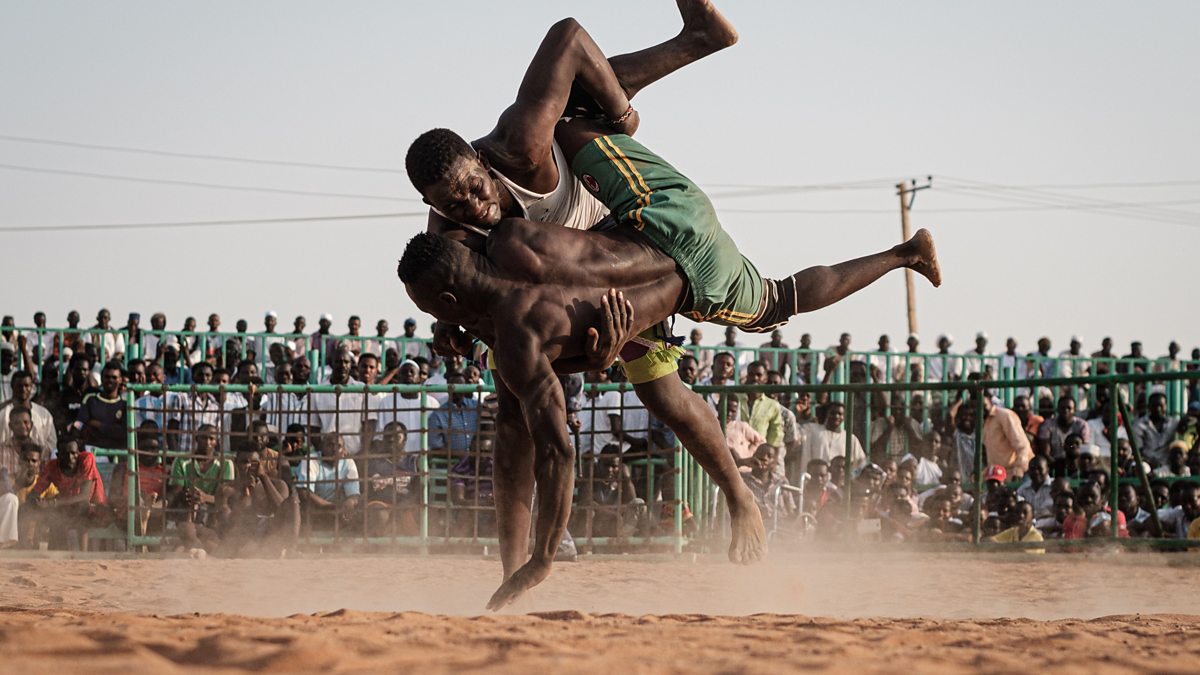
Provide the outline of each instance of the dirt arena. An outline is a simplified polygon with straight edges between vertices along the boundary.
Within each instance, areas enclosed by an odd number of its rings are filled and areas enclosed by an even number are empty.
[[[279,561],[56,559],[0,557],[0,660],[4,672],[222,673],[261,670],[280,672],[451,672],[481,670],[493,672],[760,673],[800,670],[871,672],[1025,671],[1050,667],[1068,673],[1135,671],[1195,673],[1200,659],[1200,554],[1166,555],[1109,552],[1043,556],[874,552],[777,556],[762,566],[739,569],[716,558],[590,557],[578,563],[558,565],[552,577],[508,613],[486,615],[481,608],[498,582],[499,564],[493,559],[457,557],[326,557]]]

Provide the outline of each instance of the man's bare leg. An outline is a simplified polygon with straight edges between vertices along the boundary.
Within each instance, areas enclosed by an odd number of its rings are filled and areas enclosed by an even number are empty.
[[[667,41],[639,51],[611,57],[609,63],[627,95],[631,99],[643,88],[693,62],[736,43],[739,37],[734,27],[713,5],[709,0],[675,0],[685,24],[680,33]]]
[[[912,238],[883,252],[851,260],[831,266],[818,266],[805,269],[792,275],[796,291],[795,306],[784,309],[794,314],[814,311],[835,303],[871,284],[892,270],[906,268],[911,269],[926,277],[935,287],[941,285],[941,273],[932,236],[926,229],[920,229]]]
[[[732,538],[728,555],[732,562],[745,564],[755,562],[765,557],[767,550],[767,537],[759,509],[752,494],[740,476],[726,442],[716,415],[700,397],[685,387],[676,372],[669,376],[647,383],[634,385],[638,397],[648,411],[674,431],[683,445],[718,486],[726,498],[731,514]]]
[[[494,451],[493,474],[493,490],[497,520],[497,527],[503,571],[505,581],[526,561],[531,523],[531,512],[534,488],[534,448],[519,401],[497,376],[495,382],[499,406],[497,417],[497,440]]]

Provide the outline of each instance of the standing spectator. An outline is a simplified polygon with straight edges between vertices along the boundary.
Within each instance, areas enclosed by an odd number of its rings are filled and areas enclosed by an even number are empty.
[[[1043,417],[1033,412],[1028,396],[1020,395],[1014,398],[1012,409],[1016,414],[1029,441],[1036,446],[1035,442],[1042,423],[1045,421]]]
[[[1037,343],[1037,351],[1032,352],[1028,355],[1029,359],[1033,366],[1030,370],[1030,377],[1036,377],[1047,378],[1056,377],[1058,372],[1056,360],[1050,355],[1051,345],[1051,341],[1048,337],[1042,336]]]
[[[300,425],[306,428],[310,426],[310,421],[308,408],[309,402],[295,393],[269,391],[263,395],[260,406],[267,424],[279,432],[283,432],[294,425]],[[276,366],[273,374],[275,384],[284,386],[293,384],[293,364],[285,361]]]
[[[969,374],[984,372],[988,357],[986,350],[989,339],[988,334],[984,331],[978,331],[975,336],[975,347],[965,353],[966,372]]]
[[[420,339],[416,337],[417,321],[410,317],[404,321],[403,328],[403,338],[400,342],[400,346],[406,359],[420,356],[422,349],[422,345]]]
[[[361,328],[361,318],[356,315],[351,315],[348,321],[347,328],[348,329],[347,338],[340,341],[340,344],[347,346],[355,357],[359,356],[364,350],[366,340],[364,340],[360,334]]]
[[[1167,416],[1166,395],[1161,392],[1155,392],[1149,395],[1147,403],[1147,414],[1137,419],[1134,425],[1134,431],[1138,445],[1144,457],[1156,465],[1162,464],[1167,458],[1167,448],[1173,439],[1179,419]]]
[[[1116,357],[1112,351],[1113,343],[1112,337],[1105,337],[1102,341],[1101,349],[1090,354],[1095,363],[1095,371],[1097,375],[1108,374],[1112,370],[1110,361]]]
[[[902,377],[902,368],[897,371],[902,362],[900,358],[891,354],[890,339],[888,335],[884,334],[879,337],[877,344],[878,354],[869,357],[868,362],[872,373],[877,373],[873,380],[880,382],[891,381]]]
[[[952,445],[954,449],[951,465],[956,465],[963,476],[975,476],[975,437],[977,426],[974,405],[965,404],[959,406],[954,416],[954,430],[952,436]]]
[[[118,363],[112,361],[102,369],[100,390],[88,393],[83,399],[74,426],[77,431],[81,432],[84,443],[91,447],[109,449],[125,449],[127,445],[127,426],[125,418],[125,405],[120,396],[120,391],[125,381],[124,372]]]
[[[748,422],[764,438],[766,443],[772,446],[778,451],[783,448],[783,427],[780,403],[772,398],[764,395],[761,391],[751,391],[745,395],[746,405],[743,409]],[[756,360],[747,367],[744,383],[748,385],[767,385],[767,367],[765,363]]]
[[[47,329],[46,322],[46,316],[44,312],[38,311],[33,315],[34,329],[25,332],[26,341],[32,353],[35,363],[40,365],[56,353],[57,346],[54,332]],[[32,370],[32,364],[23,364],[26,370]]]
[[[801,334],[799,350],[796,356],[796,370],[799,381],[806,383],[810,383],[815,382],[818,378],[816,369],[818,366],[817,359],[817,355],[813,354],[811,350],[812,336],[808,333]]]
[[[807,466],[812,459],[821,459],[832,462],[833,458],[845,456],[847,447],[847,432],[843,429],[844,415],[844,407],[842,403],[834,401],[827,404],[824,424],[808,424],[803,426],[800,435],[801,465]],[[851,435],[849,441],[851,445],[850,456],[850,469],[857,469],[866,464],[866,458],[858,438]]]
[[[1067,436],[1071,434],[1078,434],[1085,445],[1090,443],[1090,430],[1085,420],[1076,416],[1075,411],[1076,407],[1074,398],[1069,396],[1063,396],[1057,401],[1056,414],[1053,418],[1045,420],[1039,427],[1036,439],[1037,450],[1039,454],[1045,454],[1055,461],[1063,460],[1064,443]]]
[[[215,394],[207,392],[198,392],[188,395],[181,395],[180,450],[190,454],[195,437],[203,426],[211,426],[215,435],[223,421],[222,406]],[[195,385],[200,386],[213,384],[214,370],[211,364],[203,361],[192,366],[190,378]]]
[[[408,431],[405,441],[405,452],[410,453],[420,452],[423,439],[428,439],[430,425],[423,419],[440,407],[432,396],[412,391],[402,393],[384,392],[373,394],[373,404],[377,427],[384,428],[392,422],[400,422]],[[420,385],[420,374],[419,365],[411,359],[406,359],[399,365],[396,383],[403,385]]]
[[[479,418],[478,401],[468,393],[461,389],[451,394],[445,406],[432,413],[429,418],[430,433],[429,446],[431,450],[445,448],[455,456],[461,455],[470,449],[472,439],[478,431]],[[453,373],[446,378],[449,385],[465,385],[465,379],[461,373]]]
[[[90,342],[96,346],[101,360],[106,361],[112,360],[119,355],[123,355],[126,349],[124,333],[113,329],[110,323],[111,315],[108,309],[101,309],[97,315],[97,323],[92,329]]]
[[[269,310],[264,314],[263,325],[264,329],[263,331],[264,335],[260,338],[250,338],[248,345],[257,355],[265,354],[270,355],[275,344],[282,345],[284,341],[283,337],[277,333],[278,313],[273,310]]]
[[[221,324],[221,319],[218,314],[214,313],[209,315],[207,321],[208,331],[204,336],[204,358],[214,364],[214,366],[218,365],[217,360],[221,355],[221,351],[224,341],[219,331]]]
[[[776,329],[771,332],[771,339],[761,345],[762,349],[759,354],[759,360],[767,365],[768,370],[777,371],[785,375],[791,372],[791,355],[790,348],[782,339],[782,330]]]
[[[98,524],[102,520],[106,503],[103,481],[97,469],[95,458],[90,452],[81,449],[77,441],[70,438],[63,438],[58,446],[57,457],[44,465],[38,479],[27,496],[26,503],[34,507],[39,527],[48,526],[50,531],[50,541],[53,548],[65,548],[67,532],[71,529],[84,533],[88,527]],[[56,489],[57,495],[43,500],[42,496],[52,484]]]
[[[685,347],[696,360],[698,365],[698,372],[697,377],[701,380],[710,377],[714,355],[714,350],[703,345],[703,334],[701,330],[697,328],[693,328],[689,334],[689,343]]]
[[[952,381],[960,379],[960,358],[950,353],[949,349],[953,343],[953,337],[947,333],[939,336],[937,343],[938,352],[927,360],[927,374],[928,380],[933,382]]]
[[[1154,372],[1178,372],[1182,370],[1182,364],[1179,355],[1181,348],[1179,344],[1175,341],[1171,341],[1168,346],[1168,353],[1164,356],[1158,358],[1155,362],[1153,368]]]
[[[150,318],[151,330],[145,333],[142,339],[143,351],[141,357],[146,360],[161,361],[165,347],[169,345],[178,345],[178,340],[174,335],[165,333],[167,324],[167,318],[163,312],[155,312]]]
[[[310,393],[313,409],[319,417],[322,432],[341,434],[345,450],[351,457],[357,456],[362,448],[369,448],[378,422],[368,395],[360,391],[343,391],[339,393]],[[331,357],[330,385],[359,388],[360,383],[353,379],[354,365],[353,356],[348,347],[340,346]]]
[[[1006,351],[1000,356],[999,361],[1000,371],[999,375],[1006,378],[1010,377],[1014,379],[1025,379],[1028,375],[1027,364],[1026,360],[1017,353],[1018,342],[1012,337],[1006,338]]]
[[[991,396],[985,392],[983,396],[985,419],[983,427],[983,440],[988,464],[1003,466],[1015,479],[1023,476],[1033,455],[1032,449],[1017,414],[996,404]]]
[[[49,410],[34,401],[34,379],[32,374],[24,370],[14,371],[12,378],[12,396],[8,402],[0,406],[0,420],[7,421],[11,410],[22,408],[30,410],[31,424],[31,439],[48,455],[51,450],[57,447],[57,435],[53,416]],[[0,444],[8,441],[13,435],[7,424],[0,424]]]
[[[1046,518],[1053,515],[1054,502],[1049,479],[1049,466],[1045,456],[1038,455],[1031,460],[1024,480],[1017,489],[1017,496],[1033,506],[1035,518]]]
[[[1089,365],[1081,351],[1082,343],[1082,338],[1077,335],[1073,335],[1070,340],[1069,349],[1060,353],[1057,372],[1059,377],[1082,377],[1089,375]]]
[[[0,476],[12,477],[20,470],[22,448],[27,445],[38,445],[32,438],[33,424],[30,409],[18,406],[11,406],[6,409],[3,421],[6,427],[8,438],[0,444]]]
[[[725,350],[731,353],[735,356],[736,367],[739,372],[755,358],[753,349],[745,349],[743,343],[737,340],[737,329],[732,326],[727,326],[724,335],[724,339],[720,346]]]
[[[701,381],[702,385],[720,386],[736,383],[735,374],[735,361],[733,355],[729,352],[722,351],[716,354],[713,358],[710,377]],[[719,413],[719,400],[722,395],[715,393],[706,393],[703,398]]]
[[[384,319],[378,319],[376,326],[376,336],[372,339],[365,341],[364,347],[364,351],[374,354],[378,357],[382,358],[386,352],[388,343],[387,334],[390,328],[388,322]]]
[[[297,356],[306,355],[308,352],[308,337],[306,331],[306,320],[304,316],[299,315],[295,317],[293,325],[293,332],[287,336],[292,343],[293,349]]]
[[[1148,364],[1143,352],[1143,344],[1139,341],[1131,341],[1130,353],[1122,357],[1119,363],[1116,364],[1116,372],[1122,374],[1131,372],[1140,373],[1148,372]]]
[[[889,457],[898,461],[910,452],[916,454],[918,448],[922,443],[922,434],[918,423],[910,417],[905,409],[903,393],[893,391],[890,396],[889,416],[878,418],[872,422],[872,457]]]
[[[309,348],[315,351],[322,351],[324,358],[322,365],[328,365],[328,361],[335,357],[336,345],[336,339],[332,337],[331,330],[333,319],[331,313],[322,313],[319,318],[318,325],[318,330],[311,335]]]
[[[135,424],[139,427],[148,420],[154,422],[158,429],[166,431],[166,443],[168,448],[175,450],[178,445],[178,435],[181,424],[181,414],[182,406],[180,394],[159,388],[146,392],[135,401]],[[161,387],[165,381],[165,375],[162,366],[153,362],[146,371],[148,383]]]

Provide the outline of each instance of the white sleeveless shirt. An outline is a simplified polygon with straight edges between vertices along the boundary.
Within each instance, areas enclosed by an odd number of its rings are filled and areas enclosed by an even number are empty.
[[[582,183],[573,174],[563,152],[557,142],[553,142],[553,157],[559,174],[558,183],[552,192],[544,194],[535,193],[518,185],[493,168],[492,173],[508,189],[522,209],[525,218],[535,221],[561,225],[573,229],[588,230],[608,214],[608,209],[583,187]]]

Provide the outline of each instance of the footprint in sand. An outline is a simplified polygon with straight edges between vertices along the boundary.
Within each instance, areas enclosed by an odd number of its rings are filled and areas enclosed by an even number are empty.
[[[25,576],[20,575],[9,578],[10,583],[19,586],[27,588],[39,588],[41,585],[35,580]]]

